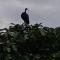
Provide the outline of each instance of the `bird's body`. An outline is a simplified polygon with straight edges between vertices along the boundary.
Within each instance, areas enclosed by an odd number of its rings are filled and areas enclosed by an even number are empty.
[[[29,16],[26,12],[27,8],[26,7],[25,12],[22,12],[21,17],[24,21],[26,23],[24,24],[29,24]]]

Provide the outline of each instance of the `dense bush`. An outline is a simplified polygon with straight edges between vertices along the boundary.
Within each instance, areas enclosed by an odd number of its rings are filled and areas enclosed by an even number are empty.
[[[0,32],[0,60],[50,60],[54,59],[57,60],[58,57],[59,59],[60,55],[60,27],[54,28],[45,27],[40,24],[38,24],[26,26],[22,24],[22,25],[17,24],[15,25],[9,26],[8,30],[7,28],[1,29],[0,30],[1,31],[3,32]],[[6,31],[3,31],[4,30]]]

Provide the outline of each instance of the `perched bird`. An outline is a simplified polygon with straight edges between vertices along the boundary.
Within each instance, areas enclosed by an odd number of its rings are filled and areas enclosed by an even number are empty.
[[[29,24],[29,15],[25,12],[29,9],[27,8],[26,7],[24,12],[22,12],[21,17],[23,20],[25,24]]]

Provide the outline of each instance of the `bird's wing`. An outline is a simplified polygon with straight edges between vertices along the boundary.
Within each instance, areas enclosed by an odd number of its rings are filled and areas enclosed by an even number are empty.
[[[25,23],[29,24],[29,17],[27,13],[23,13],[22,12],[21,17],[24,21]]]

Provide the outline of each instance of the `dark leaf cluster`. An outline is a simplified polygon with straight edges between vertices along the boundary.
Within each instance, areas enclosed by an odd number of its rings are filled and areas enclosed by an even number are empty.
[[[1,31],[3,32],[0,32],[0,60],[54,60],[52,59],[57,60],[60,56],[60,27],[54,28],[45,27],[40,24],[30,25],[26,26],[22,24],[21,25],[19,24],[15,24],[17,25],[13,25],[9,26],[8,30],[7,28],[1,29],[0,30]]]

